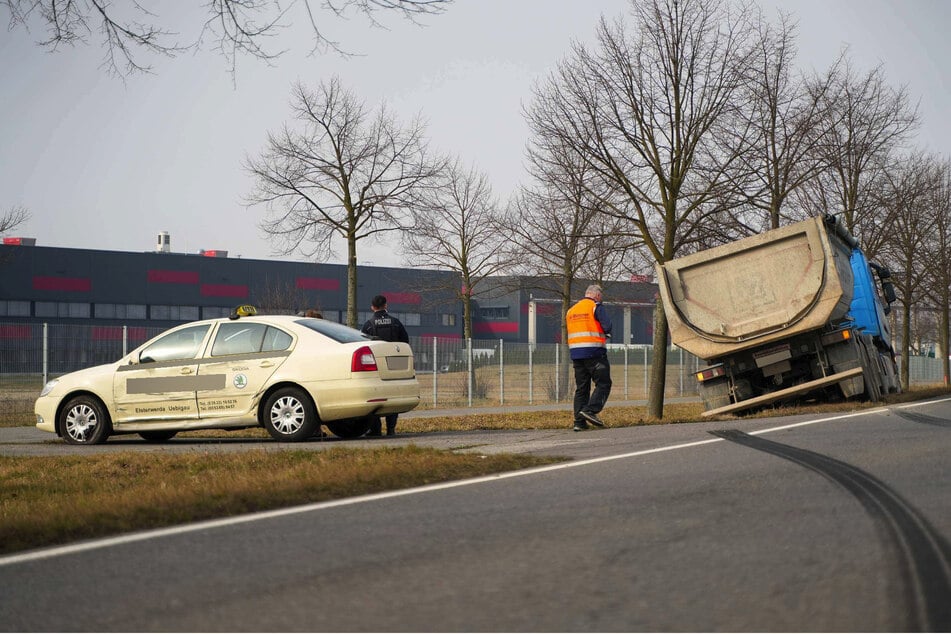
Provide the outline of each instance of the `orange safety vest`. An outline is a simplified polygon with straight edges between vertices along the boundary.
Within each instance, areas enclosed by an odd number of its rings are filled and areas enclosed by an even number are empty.
[[[606,348],[607,340],[606,335],[600,323],[595,317],[596,302],[589,298],[583,298],[567,311],[567,332],[569,349],[594,348]]]

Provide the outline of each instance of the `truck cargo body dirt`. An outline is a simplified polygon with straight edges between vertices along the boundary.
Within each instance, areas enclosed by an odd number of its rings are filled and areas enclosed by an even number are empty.
[[[855,240],[832,216],[814,218],[670,261],[657,267],[659,289],[668,320],[672,342],[709,364],[696,374],[707,415],[755,408],[764,404],[805,397],[833,400],[862,397],[873,400],[900,389],[886,316],[895,297],[888,270],[869,262]]]

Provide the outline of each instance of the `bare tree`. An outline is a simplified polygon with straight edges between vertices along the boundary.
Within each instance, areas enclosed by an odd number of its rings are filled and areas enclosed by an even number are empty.
[[[30,212],[25,207],[19,206],[14,206],[5,213],[0,216],[0,236],[14,229],[29,220],[31,216]],[[0,258],[0,263],[7,262],[11,254],[6,254]]]
[[[431,187],[422,190],[414,208],[414,222],[403,231],[404,251],[413,266],[432,267],[453,271],[459,274],[461,285],[453,290],[453,295],[462,301],[464,316],[464,338],[472,338],[472,296],[485,279],[497,274],[508,266],[503,246],[509,238],[501,229],[498,202],[494,197],[487,176],[474,168],[464,166],[458,158],[448,163],[445,170]]]
[[[876,182],[883,183],[891,157],[899,152],[920,123],[917,108],[911,106],[906,87],[895,89],[888,85],[883,69],[878,67],[864,74],[858,73],[847,59],[832,77],[832,87],[822,95],[826,107],[832,114],[832,124],[820,149],[823,170],[797,192],[803,195],[802,203],[819,213],[841,214],[843,225],[862,241],[863,249],[873,259],[889,237],[889,231],[876,200]]]
[[[20,206],[14,206],[8,210],[5,214],[0,215],[0,234],[6,233],[12,230],[18,226],[29,220],[31,216],[30,212],[24,207]]]
[[[513,244],[521,255],[514,272],[523,276],[539,276],[556,280],[558,285],[558,299],[562,302],[561,319],[562,342],[566,341],[565,313],[572,299],[572,287],[582,268],[592,257],[591,252],[596,243],[593,235],[588,233],[597,213],[596,209],[580,200],[566,199],[550,189],[543,186],[538,188],[523,188],[511,202],[511,211],[508,216],[507,233],[513,237]]]
[[[141,58],[155,55],[174,57],[186,51],[201,48],[204,41],[209,38],[234,72],[237,56],[246,55],[269,62],[282,54],[284,50],[272,51],[265,45],[273,41],[297,19],[307,24],[313,35],[313,53],[331,50],[347,55],[341,43],[327,36],[323,26],[329,19],[347,19],[353,14],[362,15],[374,26],[381,26],[378,16],[382,13],[397,14],[414,22],[422,16],[442,13],[452,0],[325,0],[318,5],[310,0],[283,2],[279,0],[207,0],[204,5],[206,11],[200,34],[192,45],[178,42],[179,34],[171,31],[143,0],[116,1],[112,0],[0,0],[0,8],[9,12],[9,28],[42,28],[47,36],[36,43],[50,50],[57,50],[64,45],[84,45],[97,32],[104,52],[103,67],[109,72],[120,76],[151,71],[152,66]]]
[[[746,73],[752,59],[750,9],[744,5],[735,13],[730,5],[714,0],[633,0],[631,9],[636,31],[631,35],[622,22],[602,20],[597,32],[597,50],[591,51],[576,43],[570,56],[544,84],[535,88],[535,100],[530,114],[534,133],[559,139],[587,162],[614,195],[604,201],[604,210],[625,221],[636,232],[657,263],[667,262],[686,246],[696,243],[729,199],[730,173],[748,142],[744,131],[724,130],[737,121]],[[654,349],[648,414],[661,419],[666,376],[667,322],[661,302],[655,310]]]
[[[890,220],[888,229],[890,238],[884,245],[883,252],[894,271],[892,278],[902,307],[901,382],[906,390],[909,385],[909,358],[911,339],[911,325],[913,308],[925,299],[928,267],[921,264],[921,254],[925,252],[928,238],[934,231],[936,213],[932,206],[935,201],[935,187],[939,184],[940,166],[934,157],[918,153],[899,159],[890,169],[885,171],[886,186],[877,202],[887,208]]]
[[[827,97],[838,63],[827,74],[807,79],[795,73],[794,67],[797,51],[795,40],[797,30],[787,14],[781,14],[777,26],[765,22],[761,14],[757,23],[756,52],[745,87],[750,93],[750,125],[754,141],[747,151],[740,154],[741,174],[750,176],[746,198],[752,207],[765,213],[765,224],[757,217],[748,229],[751,234],[767,228],[778,228],[785,217],[784,206],[792,193],[816,175],[822,166],[817,153],[830,122],[829,103]]]
[[[246,158],[246,167],[256,180],[255,190],[247,197],[247,203],[265,205],[269,217],[260,226],[283,254],[297,251],[312,257],[332,254],[332,238],[340,237],[347,245],[348,286],[347,325],[357,326],[357,245],[360,240],[380,237],[384,232],[397,231],[419,188],[440,171],[440,166],[429,159],[423,124],[417,119],[403,128],[383,104],[373,114],[350,92],[342,88],[338,79],[334,78],[311,90],[298,83],[293,89],[292,110],[298,129],[285,125],[279,133],[269,133],[267,147],[258,158]]]
[[[946,386],[951,384],[951,340],[951,320],[948,315],[951,311],[951,161],[944,159],[937,166],[935,175],[937,180],[932,191],[932,200],[930,206],[935,218],[934,228],[928,237],[925,255],[928,265],[924,266],[928,282],[928,295],[934,303],[939,314],[938,341],[942,359],[944,382]]]
[[[296,314],[311,308],[320,310],[320,302],[310,300],[306,291],[297,287],[294,283],[288,280],[279,278],[275,279],[266,278],[262,287],[254,299],[254,303],[259,312],[263,314]]]
[[[528,149],[528,168],[535,185],[525,188],[512,200],[507,233],[515,238],[510,244],[516,251],[510,258],[519,264],[517,271],[526,275],[546,277],[556,281],[561,302],[561,341],[567,342],[566,312],[572,300],[572,290],[575,280],[586,275],[599,281],[616,276],[623,265],[624,251],[629,243],[617,219],[599,214],[602,201],[609,195],[593,170],[571,145],[556,137],[549,137],[535,127],[534,121],[529,117],[533,133]]]

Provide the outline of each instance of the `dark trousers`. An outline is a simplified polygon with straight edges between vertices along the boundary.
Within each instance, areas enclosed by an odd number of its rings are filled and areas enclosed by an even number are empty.
[[[385,416],[387,434],[391,434],[395,432],[395,430],[398,418],[398,414],[390,414]],[[370,427],[370,434],[381,434],[382,426],[379,418],[374,417]]]
[[[574,414],[576,423],[585,421],[577,414],[581,411],[586,411],[593,414],[597,414],[603,409],[610,394],[612,383],[610,375],[610,365],[606,357],[573,360],[576,385],[576,389],[574,397]],[[592,382],[594,383],[594,391],[590,391]]]

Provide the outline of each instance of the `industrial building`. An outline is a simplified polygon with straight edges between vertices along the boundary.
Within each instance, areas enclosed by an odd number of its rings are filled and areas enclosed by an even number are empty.
[[[346,265],[235,258],[228,257],[226,251],[203,251],[195,254],[173,253],[167,232],[158,235],[154,252],[126,252],[39,246],[32,238],[5,238],[0,250],[0,325],[0,338],[15,337],[18,331],[8,324],[64,323],[92,325],[99,337],[116,337],[117,328],[169,327],[188,321],[228,315],[235,305],[250,304],[272,312],[294,312],[316,307],[325,318],[340,322],[346,321],[347,273]],[[369,317],[371,297],[381,293],[388,298],[390,312],[399,318],[413,337],[462,338],[464,309],[458,296],[461,285],[457,274],[448,271],[359,266],[357,297],[360,324]],[[523,342],[550,343],[560,341],[560,303],[554,303],[556,283],[549,279],[497,277],[482,283],[473,297],[473,338]],[[606,283],[605,300],[615,324],[614,343],[651,344],[651,324],[656,285],[641,281]],[[582,297],[586,282],[578,282],[575,299]]]

